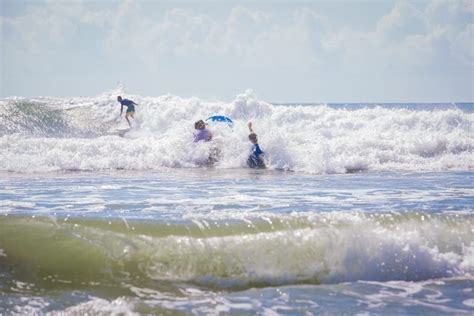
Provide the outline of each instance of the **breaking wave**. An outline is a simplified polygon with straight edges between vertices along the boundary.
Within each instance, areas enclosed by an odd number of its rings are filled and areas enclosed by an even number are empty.
[[[465,277],[474,274],[474,241],[472,233],[473,217],[465,215],[393,214],[328,213],[317,215],[213,222],[199,221],[172,223],[117,220],[106,221],[89,219],[44,217],[38,218],[11,216],[0,218],[0,236],[2,240],[0,258],[3,277],[34,283],[78,283],[97,282],[103,284],[119,282],[154,287],[161,282],[186,282],[212,288],[245,288],[255,286],[291,284],[327,284],[360,280],[379,281],[403,280],[416,281],[450,277]]]
[[[421,109],[411,106],[403,107],[383,106],[278,105],[259,100],[250,90],[240,95],[230,102],[206,101],[196,98],[185,99],[175,96],[144,97],[135,95],[124,95],[139,104],[133,129],[124,135],[118,135],[117,129],[126,126],[125,121],[118,118],[119,106],[116,97],[122,91],[113,91],[94,97],[56,98],[11,98],[0,100],[2,111],[0,115],[0,171],[25,172],[44,172],[70,170],[92,171],[121,169],[134,170],[199,167],[206,163],[211,145],[220,147],[222,155],[215,168],[245,168],[249,149],[247,122],[252,121],[260,143],[266,154],[267,165],[272,169],[281,169],[316,174],[367,171],[423,171],[468,170],[474,168],[474,112],[453,106],[440,108],[425,106]],[[213,115],[225,115],[235,120],[233,128],[217,124],[210,127],[214,135],[214,143],[192,143],[192,135],[195,121]]]

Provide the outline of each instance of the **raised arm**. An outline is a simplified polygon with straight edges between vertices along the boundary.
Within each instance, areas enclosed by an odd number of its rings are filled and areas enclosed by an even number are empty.
[[[252,128],[252,122],[248,122],[248,126],[250,133],[254,133],[253,129]]]

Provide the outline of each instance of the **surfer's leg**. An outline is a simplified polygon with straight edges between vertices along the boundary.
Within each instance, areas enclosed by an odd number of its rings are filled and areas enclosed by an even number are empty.
[[[252,168],[256,168],[257,167],[257,163],[254,158],[255,157],[249,156],[247,160],[247,163],[248,167]]]
[[[130,127],[131,127],[131,123],[130,122],[129,117],[134,118],[134,112],[130,111],[129,113],[128,111],[126,115],[127,121],[128,122]]]
[[[212,161],[213,163],[218,161],[221,156],[221,152],[219,148],[217,147],[211,147],[209,157],[209,161]]]
[[[130,127],[131,127],[131,123],[130,122],[129,117],[134,118],[134,112],[127,112],[125,118],[126,116],[126,119]]]

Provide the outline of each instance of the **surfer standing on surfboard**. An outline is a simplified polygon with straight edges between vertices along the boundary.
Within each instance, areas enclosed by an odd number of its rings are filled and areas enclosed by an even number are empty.
[[[252,128],[252,122],[249,122],[248,125],[250,132],[249,136],[248,137],[251,143],[253,144],[252,149],[247,161],[247,165],[251,168],[259,168],[263,169],[267,167],[266,166],[264,160],[264,153],[259,146],[258,141],[257,135],[254,132]]]
[[[136,103],[130,100],[126,99],[122,99],[121,95],[120,97],[119,95],[117,98],[118,103],[119,101],[121,105],[121,109],[120,116],[121,116],[123,112],[123,107],[124,105],[127,106],[126,115],[125,113],[125,118],[127,121],[130,127],[131,127],[131,123],[130,122],[129,117],[134,118],[135,110],[135,105],[137,105]]]

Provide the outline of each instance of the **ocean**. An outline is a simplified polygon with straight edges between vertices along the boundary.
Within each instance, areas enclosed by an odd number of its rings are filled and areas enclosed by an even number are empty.
[[[69,97],[5,98],[0,101],[0,315],[37,314],[64,315],[96,314],[225,315],[473,315],[474,304],[474,104],[277,104],[260,100],[249,90],[229,102],[172,96],[145,97],[116,90],[92,97]],[[193,143],[194,121],[219,114],[232,118],[234,125],[210,122],[213,141]],[[245,165],[251,146],[247,135],[250,120],[265,154],[267,169],[250,169]],[[115,97],[120,94],[138,103],[130,132],[119,132],[127,125],[123,117],[119,119],[120,106]],[[217,147],[221,153],[218,162],[208,165],[209,151]]]

